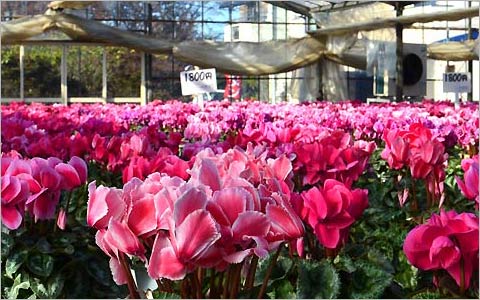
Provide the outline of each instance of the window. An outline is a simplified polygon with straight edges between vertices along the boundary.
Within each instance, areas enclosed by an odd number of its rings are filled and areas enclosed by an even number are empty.
[[[240,36],[239,35],[239,26],[232,26],[232,40],[239,40]]]

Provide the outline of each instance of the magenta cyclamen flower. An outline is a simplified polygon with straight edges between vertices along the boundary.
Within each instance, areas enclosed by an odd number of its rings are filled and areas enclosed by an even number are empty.
[[[302,193],[303,203],[301,210],[302,217],[314,230],[314,232],[321,244],[327,248],[333,249],[338,247],[345,238],[344,235],[349,226],[355,222],[355,220],[361,216],[364,210],[368,205],[367,190],[356,189],[352,191],[346,187],[343,183],[332,179],[325,180],[324,186],[319,188],[314,187],[307,191]]]
[[[416,267],[423,270],[433,270],[444,269],[453,277],[458,285],[461,286],[463,276],[464,280],[463,287],[468,289],[473,271],[478,269],[479,237],[479,219],[473,213],[464,213],[458,214],[454,211],[450,211],[446,212],[442,210],[439,215],[433,214],[426,224],[419,225],[409,232],[405,240],[403,248],[409,262]]]
[[[17,229],[21,224],[25,210],[34,216],[35,221],[54,218],[57,204],[58,204],[62,190],[71,190],[86,182],[87,176],[87,165],[82,159],[73,156],[68,163],[63,163],[60,159],[53,157],[46,159],[36,157],[29,160],[18,157],[1,157],[2,171],[1,170],[2,181],[1,185],[2,197],[1,205],[2,211],[2,222],[8,229]],[[62,212],[58,223],[60,228],[64,230],[66,217],[65,212]]]

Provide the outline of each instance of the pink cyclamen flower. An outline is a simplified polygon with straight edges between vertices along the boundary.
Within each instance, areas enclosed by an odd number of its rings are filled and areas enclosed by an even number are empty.
[[[464,172],[464,178],[463,182],[457,175],[456,177],[456,181],[463,195],[468,199],[473,200],[478,204],[476,204],[478,207],[480,200],[479,191],[480,187],[479,176],[479,157],[480,156],[476,155],[472,158],[463,159],[461,165]]]
[[[468,289],[473,271],[478,269],[479,236],[479,219],[473,213],[464,213],[458,214],[454,211],[446,212],[442,210],[439,215],[433,214],[426,224],[419,225],[409,232],[405,240],[403,248],[409,262],[416,267],[423,270],[433,270],[444,269],[451,275],[460,287],[463,276],[464,279],[464,287]]]
[[[103,229],[107,227],[111,218],[116,219],[120,219],[124,214],[126,207],[126,205],[123,199],[123,191],[115,188],[108,188],[101,185],[97,188],[95,180],[88,185],[89,197],[87,205],[87,224],[98,229]]]
[[[153,247],[147,270],[150,277],[157,279],[160,278],[167,278],[173,280],[179,280],[184,278],[186,274],[190,271],[194,264],[220,237],[216,223],[210,214],[206,209],[207,197],[204,192],[196,188],[192,188],[187,191],[175,202],[174,206],[173,217],[169,223],[169,235],[162,231],[158,232]]]

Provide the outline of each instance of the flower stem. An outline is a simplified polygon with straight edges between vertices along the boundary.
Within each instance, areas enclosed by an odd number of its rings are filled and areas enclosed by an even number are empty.
[[[245,288],[248,290],[252,289],[253,287],[255,276],[256,270],[258,263],[258,258],[257,256],[253,256],[251,260],[249,270],[246,279],[245,284]]]
[[[460,295],[464,295],[465,289],[465,275],[464,264],[464,260],[462,257],[460,260]]]
[[[223,284],[223,291],[222,298],[225,299],[228,297],[229,282],[231,281],[231,266],[229,266],[226,272],[226,276],[225,281]]]
[[[186,280],[182,280],[181,284],[181,288],[180,295],[181,293],[181,298],[185,299],[190,298],[188,292],[188,281]]]
[[[218,298],[216,286],[215,282],[216,276],[215,268],[214,270],[212,267],[210,274],[210,285],[209,294],[209,298]]]
[[[238,297],[237,296],[241,279],[241,272],[243,264],[244,263],[238,263],[233,266],[233,272],[230,291],[230,298],[234,299]]]
[[[415,183],[416,182],[412,181],[412,199],[413,197],[412,202],[411,209],[413,212],[417,212],[418,210],[418,203],[416,195]],[[428,192],[428,187],[427,189],[427,194]]]
[[[190,277],[191,283],[192,288],[191,293],[192,296],[199,299],[203,298],[202,296],[201,285],[198,279],[196,272],[192,272],[189,277]]]
[[[283,246],[283,242],[282,244],[280,244],[276,252],[273,257],[271,262],[267,270],[260,290],[257,296],[258,300],[259,299],[263,298],[263,296],[267,288],[268,282],[274,266],[275,265],[279,255]]]
[[[130,299],[139,299],[140,297],[132,275],[130,269],[129,263],[126,259],[125,254],[121,252],[118,252],[118,256],[120,263],[127,278],[127,284],[130,296]]]

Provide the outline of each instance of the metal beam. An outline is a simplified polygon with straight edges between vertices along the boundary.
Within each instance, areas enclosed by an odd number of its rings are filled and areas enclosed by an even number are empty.
[[[24,60],[25,52],[24,45],[20,45],[19,58],[20,77],[20,99],[24,100]]]
[[[107,101],[107,59],[106,50],[104,46],[102,54],[102,102],[106,103]]]
[[[61,65],[61,96],[62,102],[65,106],[66,105],[68,104],[68,100],[67,79],[67,46],[63,44],[62,48]]]

